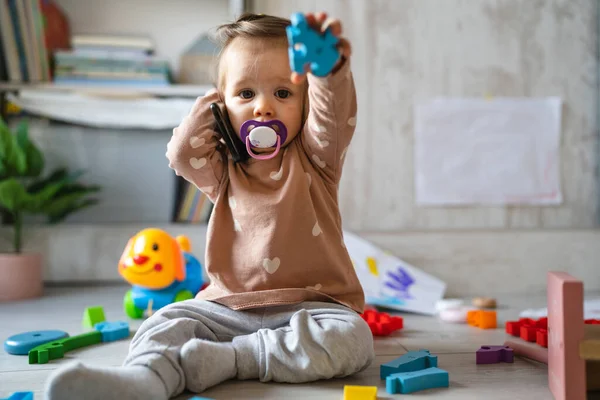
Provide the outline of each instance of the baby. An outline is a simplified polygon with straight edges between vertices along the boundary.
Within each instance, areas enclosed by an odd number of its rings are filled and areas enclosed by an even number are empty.
[[[246,14],[233,23],[221,26],[218,31],[224,45],[219,60],[217,88],[197,100],[190,113],[174,131],[167,148],[169,166],[204,192],[215,203],[208,227],[206,263],[210,284],[193,299],[175,303],[161,309],[144,321],[132,340],[129,353],[122,367],[98,368],[75,363],[58,370],[48,381],[47,399],[167,399],[187,390],[198,393],[223,381],[236,378],[295,383],[347,376],[368,368],[374,357],[372,332],[360,316],[364,306],[364,294],[343,241],[342,225],[338,205],[338,187],[345,155],[354,132],[356,121],[356,95],[349,63],[350,45],[344,38],[339,41],[340,58],[331,73],[324,77],[291,73],[286,28],[291,21],[273,16]],[[232,126],[246,146],[249,159],[236,163],[214,129],[215,123],[209,105],[214,102],[223,102],[226,106]],[[305,15],[309,24],[322,33],[327,27],[339,38],[342,24],[321,13]]]

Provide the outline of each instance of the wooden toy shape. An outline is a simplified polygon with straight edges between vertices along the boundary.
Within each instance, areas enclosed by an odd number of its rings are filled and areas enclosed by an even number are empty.
[[[92,331],[90,332],[75,336],[62,339],[44,344],[33,349],[29,353],[29,364],[44,364],[51,360],[63,358],[65,352],[71,351],[83,347],[88,346],[102,342],[102,334],[98,331]]]
[[[34,331],[17,334],[7,338],[4,344],[4,348],[7,353],[15,355],[27,355],[31,349],[46,343],[68,337],[70,335],[64,331],[56,330],[44,330],[42,331]]]
[[[449,386],[449,376],[448,372],[436,367],[432,367],[421,370],[409,372],[391,374],[386,379],[386,391],[391,394],[401,393],[406,394],[422,390]]]
[[[467,323],[472,326],[478,327],[481,329],[496,329],[497,325],[496,311],[476,310],[472,310],[467,312]]]
[[[432,356],[428,350],[423,349],[418,351],[411,351],[392,361],[381,365],[380,368],[380,378],[384,379],[391,374],[405,372],[409,372],[416,371],[432,367],[437,367],[437,356]]]
[[[95,306],[93,307],[89,307],[84,310],[84,314],[82,324],[85,329],[93,329],[95,324],[105,321],[105,316],[103,308],[100,306]]]
[[[490,364],[502,362],[508,363],[512,363],[514,360],[514,353],[512,349],[508,346],[504,345],[500,346],[496,345],[492,345],[490,346],[482,346],[476,353],[476,364]]]
[[[377,386],[359,386],[345,385],[344,388],[343,400],[377,400]]]
[[[403,317],[391,316],[388,314],[383,312],[379,312],[375,310],[367,310],[360,316],[366,321],[370,328],[373,335],[376,336],[385,336],[389,335],[395,331],[403,328]]]
[[[548,272],[547,279],[548,336],[548,375],[549,387],[556,400],[586,400],[586,392],[585,361],[579,357],[579,344],[584,338],[583,291],[583,283],[566,273],[562,272]]]
[[[289,45],[288,54],[289,52],[290,66],[293,71],[299,73],[305,73],[307,65],[310,71],[316,76],[323,77],[329,74],[335,65],[340,55],[336,47],[339,39],[333,35],[329,28],[322,34],[319,33],[310,26],[302,13],[296,13],[291,16],[291,25],[286,28]]]
[[[519,338],[510,338],[504,342],[504,345],[508,346],[513,349],[515,355],[524,357],[541,362],[547,364],[548,362],[548,353],[547,349],[538,345],[534,343],[527,342]]]
[[[0,399],[1,400],[34,400],[34,396],[33,392],[28,391],[30,392],[15,392],[11,394],[8,398],[4,399]]]

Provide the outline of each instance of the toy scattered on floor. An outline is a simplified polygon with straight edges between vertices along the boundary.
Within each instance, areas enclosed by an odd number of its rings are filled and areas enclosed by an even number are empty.
[[[92,331],[77,335],[43,344],[29,351],[29,364],[44,364],[56,359],[63,358],[65,353],[79,348],[101,343],[102,339],[102,334],[98,331]]]
[[[380,378],[386,380],[386,391],[391,394],[400,393],[404,394],[427,389],[449,386],[449,377],[447,372],[437,367],[438,357],[430,354],[429,350],[424,349],[417,351],[411,351],[390,362],[380,365]]]
[[[128,338],[130,334],[129,325],[128,323],[123,321],[111,322],[106,322],[106,321],[95,324],[94,328],[101,333],[102,337],[102,342],[110,342]]]
[[[34,396],[33,392],[28,391],[30,392],[15,392],[11,394],[8,398],[4,399],[0,399],[1,400],[34,400]]]
[[[329,74],[340,57],[339,50],[335,47],[340,40],[333,35],[329,28],[322,35],[311,27],[302,13],[296,13],[291,16],[291,25],[286,28],[287,36],[289,44],[289,52],[290,66],[292,71],[302,74],[307,72],[307,68],[316,76],[323,77]]]
[[[386,391],[391,394],[401,393],[402,394],[407,394],[423,390],[435,388],[448,387],[449,385],[449,376],[448,372],[436,367],[432,367],[417,371],[392,374],[386,378]]]
[[[377,400],[377,386],[363,386],[349,385],[345,385],[344,388],[343,400]]]
[[[514,363],[514,354],[513,350],[509,346],[503,345],[502,346],[496,345],[487,345],[485,346],[481,346],[479,350],[477,350],[476,355],[476,364],[491,364],[503,362],[508,363]]]
[[[4,341],[4,350],[9,354],[16,355],[27,355],[31,349],[48,342],[70,337],[68,333],[60,330],[43,330],[39,331],[34,331],[22,333],[11,336]]]
[[[104,342],[105,343],[127,338],[130,335],[129,324],[123,321],[111,322],[104,322],[95,323],[94,330],[76,336],[68,337],[57,340],[47,342],[32,349],[28,352],[29,364],[45,364],[52,360],[63,358],[65,353],[70,351]]]
[[[517,321],[507,321],[505,324],[505,331],[512,336],[519,337],[528,342],[536,343],[543,347],[548,347],[548,330],[547,332],[548,321],[547,317],[543,317],[536,320],[526,318],[522,318]]]
[[[520,327],[518,337],[510,337],[504,342],[513,348],[515,354],[548,364],[548,378],[549,386],[555,400],[586,400],[586,392],[600,390],[600,369],[597,364],[600,359],[600,327],[596,320],[584,320],[583,303],[583,282],[563,272],[548,272],[547,277],[547,316],[548,332],[553,333],[549,336],[547,349],[535,343],[526,341],[520,338]],[[516,324],[507,325],[507,333],[512,335],[516,330]]]
[[[211,398],[200,397],[196,396],[189,399],[190,400],[215,400]]]
[[[438,357],[430,354],[429,350],[422,349],[418,351],[410,351],[396,359],[380,366],[380,379],[385,379],[392,374],[404,372],[411,372],[426,369],[432,367],[437,367]]]
[[[445,310],[452,309],[459,309],[463,307],[465,302],[461,299],[453,298],[448,298],[446,299],[442,299],[437,301],[435,305],[435,308],[438,313]]]
[[[366,321],[370,328],[373,335],[376,336],[387,336],[394,332],[403,328],[403,317],[391,316],[389,314],[370,309],[369,310],[365,310],[361,317]]]
[[[438,300],[435,307],[438,316],[443,322],[456,323],[467,323],[467,313],[473,308],[465,306],[463,299],[451,299],[446,299]]]
[[[100,306],[92,306],[94,307],[89,307],[84,310],[84,314],[83,318],[82,325],[85,329],[92,329],[98,323],[106,321],[103,308]]]
[[[471,326],[477,327],[481,329],[497,329],[497,322],[496,311],[477,310],[467,311],[467,323]]]
[[[149,316],[155,311],[171,303],[191,299],[206,286],[203,277],[202,264],[190,253],[191,249],[189,239],[184,236],[173,237],[163,230],[155,228],[148,228],[139,232],[129,240],[119,261],[118,270],[121,276],[132,285],[132,289],[127,292],[124,299],[124,308],[127,315],[133,319],[143,318],[145,310]]]
[[[480,308],[496,309],[497,305],[496,299],[487,297],[477,297],[472,300],[473,307],[474,306]]]

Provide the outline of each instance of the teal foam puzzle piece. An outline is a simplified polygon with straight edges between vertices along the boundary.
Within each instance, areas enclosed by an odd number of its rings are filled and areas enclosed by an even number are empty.
[[[286,28],[289,45],[288,52],[292,71],[299,73],[305,73],[307,65],[312,74],[316,76],[323,77],[329,74],[335,65],[340,55],[336,47],[339,39],[333,35],[329,28],[322,35],[310,27],[303,13],[294,13],[291,18],[292,24]]]
[[[95,324],[94,328],[101,333],[102,337],[102,342],[110,342],[128,338],[130,334],[129,325],[128,323],[123,321],[109,322],[106,321]]]
[[[30,392],[15,392],[11,394],[8,398],[4,399],[0,399],[1,400],[34,400],[34,396],[33,392],[29,391]]]
[[[421,370],[432,367],[437,367],[437,356],[432,356],[428,350],[422,349],[418,351],[411,351],[392,361],[381,365],[380,368],[380,378],[384,379],[391,374],[405,372],[409,372]]]
[[[448,372],[436,367],[432,367],[421,370],[409,372],[397,373],[389,375],[386,379],[386,391],[391,394],[401,393],[402,394],[407,394],[423,390],[435,388],[448,387],[449,385],[449,376]]]

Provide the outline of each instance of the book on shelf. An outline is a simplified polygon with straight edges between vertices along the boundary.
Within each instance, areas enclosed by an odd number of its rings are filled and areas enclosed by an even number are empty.
[[[180,178],[178,178],[178,188],[176,198],[176,205],[174,218],[174,222],[198,224],[204,224],[208,222],[213,206],[213,204],[203,192],[198,189],[195,185]]]
[[[171,74],[169,62],[154,55],[154,44],[150,38],[120,35],[90,35],[81,34],[72,36],[72,48],[68,50],[61,50],[54,52],[54,80],[55,84],[124,85],[136,86],[140,85],[167,86],[171,84]]]
[[[41,82],[50,80],[50,65],[44,25],[44,17],[42,7],[42,0],[0,0],[0,44],[3,55],[0,59],[0,70],[4,68],[7,80],[15,83],[30,82]]]

